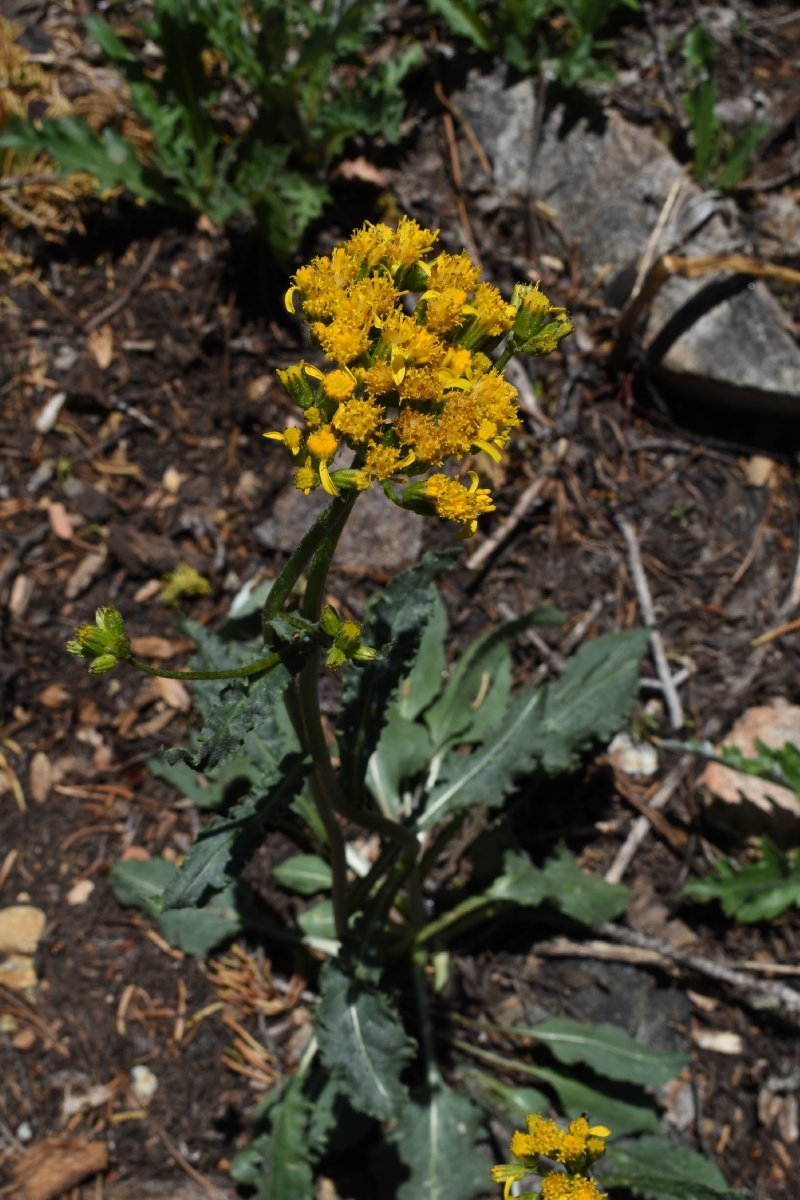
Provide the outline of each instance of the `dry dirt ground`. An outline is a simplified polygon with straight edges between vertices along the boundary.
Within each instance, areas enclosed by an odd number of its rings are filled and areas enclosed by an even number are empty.
[[[107,884],[108,869],[123,853],[181,855],[199,824],[194,810],[147,771],[147,758],[185,739],[193,716],[187,691],[120,673],[94,680],[62,648],[73,627],[106,602],[121,608],[141,651],[180,667],[190,647],[159,597],[163,573],[187,561],[211,581],[211,595],[184,602],[192,617],[213,624],[243,581],[275,570],[283,558],[259,526],[293,491],[287,463],[261,433],[284,424],[287,404],[273,373],[303,353],[299,328],[280,307],[287,278],[245,238],[142,210],[123,200],[84,210],[84,230],[55,241],[7,230],[8,244],[30,257],[31,269],[12,282],[0,321],[0,907],[30,902],[48,916],[35,961],[38,985],[27,992],[0,985],[0,1195],[17,1195],[14,1173],[55,1136],[109,1147],[108,1171],[68,1193],[74,1198],[233,1195],[225,1164],[247,1140],[247,1120],[256,1100],[296,1061],[314,994],[310,963],[279,948],[243,939],[203,965],[165,947],[146,920],[117,906]],[[497,480],[498,510],[444,589],[458,644],[501,617],[545,601],[568,614],[567,629],[518,651],[518,678],[558,670],[558,649],[571,628],[584,638],[641,620],[620,517],[634,528],[669,657],[689,670],[680,690],[688,736],[719,736],[746,707],[775,696],[794,700],[800,654],[795,633],[753,649],[752,639],[798,611],[785,609],[799,561],[797,429],[773,427],[771,469],[754,481],[746,428],[733,438],[723,416],[713,437],[677,424],[636,365],[611,375],[603,367],[614,320],[566,274],[530,261],[526,268],[587,322],[592,350],[573,344],[537,374],[537,398]],[[507,945],[466,944],[455,965],[452,1005],[464,1016],[527,1021],[547,1013],[621,1021],[646,1041],[691,1049],[692,1070],[664,1100],[668,1123],[720,1164],[729,1181],[760,1200],[786,1200],[800,1193],[796,1023],[778,1007],[757,1011],[741,991],[663,957],[643,962],[635,948],[564,944],[565,930],[535,926],[510,931]],[[743,964],[757,979],[790,982],[800,973],[800,915],[791,911],[770,924],[742,928],[706,908],[676,903],[675,889],[722,844],[704,813],[699,765],[688,761],[672,778],[675,790],[625,873],[632,897],[627,926],[713,963]],[[600,760],[523,810],[545,846],[561,835],[595,872],[609,869],[640,811],[680,760],[664,751],[656,777],[632,783]],[[453,180],[451,128],[440,111],[419,122],[428,158],[437,147],[436,178],[420,180],[417,215],[440,226],[446,248],[461,248],[466,201]],[[339,607],[354,612],[396,569],[392,530],[377,523],[331,580]],[[323,251],[361,220],[378,216],[376,189],[341,184],[335,206],[307,249]],[[504,279],[510,264],[502,249],[520,214],[498,212],[496,230],[477,227],[487,276]],[[382,164],[387,184],[408,193],[416,142],[411,135],[398,160]],[[130,1090],[133,1066],[149,1066],[159,1085],[149,1105]],[[466,563],[486,535],[500,541],[478,570]],[[451,544],[451,530],[424,525],[423,546]],[[527,489],[528,504],[514,532],[504,536],[505,519]],[[258,864],[268,904],[267,862],[288,852],[277,843]],[[655,717],[657,733],[671,732],[662,708]]]

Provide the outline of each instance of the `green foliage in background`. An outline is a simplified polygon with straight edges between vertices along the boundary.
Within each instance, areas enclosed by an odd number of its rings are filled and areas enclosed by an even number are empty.
[[[152,20],[142,23],[142,33],[158,52],[153,62],[145,62],[142,50],[122,40],[111,25],[95,16],[85,18],[88,32],[126,81],[133,109],[153,140],[148,151],[138,150],[111,128],[95,134],[83,118],[29,122],[11,119],[0,136],[0,146],[48,152],[66,172],[91,172],[103,188],[122,186],[141,199],[204,213],[215,223],[223,224],[239,213],[251,213],[270,246],[280,257],[290,253],[311,221],[320,215],[329,197],[326,174],[331,163],[353,136],[397,140],[404,108],[401,81],[420,56],[419,47],[410,46],[378,63],[366,55],[376,42],[383,5],[374,0],[256,0],[244,7],[236,0],[155,0]]]
[[[791,907],[800,907],[800,849],[784,853],[766,836],[761,841],[761,858],[741,866],[725,858],[718,858],[713,865],[709,877],[689,880],[680,891],[680,897],[690,897],[705,902],[718,901],[726,915],[744,923],[772,920]]]
[[[454,35],[467,39],[481,50],[500,55],[521,74],[537,74],[546,66],[558,82],[568,87],[613,80],[615,71],[605,56],[613,47],[613,41],[598,36],[606,30],[613,15],[621,8],[638,11],[638,0],[501,0],[488,4],[483,0],[427,0],[429,12],[445,20]]]
[[[755,123],[733,135],[716,112],[717,88],[715,77],[718,53],[713,39],[699,23],[688,33],[682,51],[690,74],[690,85],[682,100],[683,106],[690,122],[694,156],[694,173],[700,184],[726,190],[736,187],[746,175],[751,158],[757,146],[770,131],[770,125]]]
[[[722,856],[715,861],[707,878],[689,880],[680,891],[679,897],[689,897],[704,902],[718,901],[726,915],[744,923],[772,920],[790,908],[800,906],[800,848],[784,852],[768,836],[761,838],[761,857],[753,861],[740,865]],[[705,755],[731,768],[792,790],[800,802],[800,748],[789,743],[776,750],[756,740],[756,754],[749,758],[736,746],[723,747],[718,755]]]

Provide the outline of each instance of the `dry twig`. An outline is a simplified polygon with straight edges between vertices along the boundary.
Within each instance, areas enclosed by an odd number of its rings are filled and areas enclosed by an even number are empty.
[[[653,659],[669,714],[672,728],[676,730],[682,728],[684,721],[684,713],[667,660],[663,640],[659,631],[654,628],[656,621],[654,608],[651,595],[643,567],[637,538],[632,526],[621,515],[616,521],[625,538],[628,549],[631,574],[638,600],[643,621],[650,631],[650,639]]]

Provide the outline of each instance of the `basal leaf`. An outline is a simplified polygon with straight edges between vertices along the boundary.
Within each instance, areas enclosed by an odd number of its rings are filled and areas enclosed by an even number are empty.
[[[456,742],[462,744],[481,741],[502,720],[507,707],[511,681],[510,647],[517,635],[532,625],[562,623],[562,615],[551,609],[536,609],[511,620],[498,623],[487,633],[471,643],[453,667],[439,697],[425,712],[424,719],[437,752]]]
[[[567,1018],[552,1018],[535,1026],[516,1029],[517,1034],[528,1036],[545,1045],[558,1060],[567,1064],[578,1062],[586,1064],[599,1075],[612,1079],[644,1086],[666,1083],[675,1078],[686,1064],[687,1057],[681,1054],[660,1052],[635,1041],[620,1027],[607,1023],[587,1024]]]
[[[157,920],[159,930],[170,945],[192,956],[204,958],[219,944],[240,932],[245,924],[244,910],[250,899],[250,892],[242,885],[233,882],[217,892],[202,906],[162,911]]]
[[[579,755],[597,741],[608,740],[627,719],[635,700],[639,662],[649,637],[645,629],[604,636],[582,646],[570,661],[559,681],[514,695],[501,727],[489,736],[483,746],[472,755],[450,754],[443,765],[443,780],[429,795],[417,823],[421,830],[439,822],[446,816],[479,803],[497,807],[513,788],[516,779],[540,766],[551,773],[572,770],[580,763]]]
[[[471,1069],[463,1073],[470,1091],[493,1116],[500,1114],[515,1127],[522,1124],[524,1115],[530,1113],[546,1113],[550,1107],[550,1099],[542,1091],[530,1086],[503,1083],[496,1075]]]
[[[343,703],[338,725],[337,736],[341,758],[341,777],[344,791],[355,803],[362,799],[368,761],[376,747],[387,716],[387,708],[415,656],[434,603],[433,579],[455,563],[453,553],[436,554],[428,553],[420,564],[396,576],[384,593],[380,594],[368,607],[362,629],[364,644],[386,648],[378,659],[349,674],[343,692]]]
[[[605,1161],[609,1171],[604,1171],[600,1181],[603,1187],[629,1189],[646,1200],[745,1200],[744,1193],[732,1190],[716,1166],[692,1150],[659,1136],[645,1135],[622,1145],[610,1143]]]
[[[419,647],[410,669],[401,682],[394,705],[399,715],[412,722],[434,699],[442,688],[446,663],[446,653],[447,615],[444,603],[438,591],[434,591],[429,615],[423,631]]]
[[[489,898],[507,901],[526,906],[537,906],[548,897],[548,883],[544,872],[535,866],[525,851],[506,850],[504,854],[502,871],[489,887],[486,894]]]
[[[541,750],[536,734],[537,723],[543,708],[544,688],[520,693],[512,698],[506,718],[501,729],[479,750],[470,755],[452,754],[448,756],[442,771],[444,778],[426,799],[424,809],[416,820],[420,831],[439,823],[447,816],[477,804],[498,807],[512,789],[517,778],[524,773],[533,770],[540,760]]]
[[[317,1011],[317,1033],[321,1057],[327,1068],[346,1090],[350,1102],[356,1110],[380,1120],[397,1119],[407,1101],[407,1093],[400,1077],[413,1052],[414,1047],[387,996],[377,986],[359,979],[337,960],[329,960],[323,968],[321,979],[321,998]]]
[[[579,753],[595,742],[608,742],[626,722],[635,702],[640,662],[648,643],[649,635],[646,629],[636,629],[620,633],[608,634],[583,644],[568,662],[561,677],[546,687],[542,716],[535,731],[542,753],[542,766],[550,774],[574,770],[579,764]]]
[[[332,883],[332,872],[329,864],[318,855],[308,854],[298,854],[287,859],[272,870],[272,876],[283,886],[302,895],[311,895],[330,888]]]
[[[405,719],[394,706],[382,731],[376,748],[369,760],[367,774],[367,783],[373,796],[384,813],[397,821],[403,813],[406,791],[416,778],[429,764],[432,753],[431,741],[427,730],[421,723]]]
[[[109,873],[109,882],[115,897],[121,906],[138,908],[152,917],[156,917],[162,909],[164,893],[176,876],[177,870],[175,864],[162,858],[153,858],[142,861],[133,859],[116,862]]]
[[[624,885],[608,883],[602,876],[592,875],[582,869],[566,846],[561,842],[542,868],[548,896],[559,910],[583,924],[595,928],[625,912],[629,899],[628,889]]]
[[[610,1084],[603,1088],[601,1081],[597,1080],[592,1085],[576,1077],[575,1072],[537,1066],[528,1072],[536,1079],[548,1085],[558,1097],[559,1106],[570,1119],[588,1111],[593,1120],[602,1121],[619,1137],[642,1131],[656,1133],[660,1128],[660,1121],[652,1100],[642,1091],[639,1103],[628,1099],[623,1099],[614,1092]]]
[[[307,1131],[311,1117],[311,1103],[304,1091],[304,1075],[298,1074],[293,1077],[285,1087],[282,1095],[270,1111],[270,1136],[264,1147],[263,1170],[256,1193],[256,1200],[314,1200],[315,1195],[311,1153]]]
[[[439,1084],[414,1094],[387,1137],[410,1174],[397,1189],[395,1200],[468,1200],[487,1190],[487,1166],[485,1158],[477,1151],[476,1144],[484,1138],[481,1111],[464,1096],[440,1082]]]
[[[239,877],[245,864],[260,845],[265,824],[284,811],[302,786],[310,766],[302,754],[288,756],[282,764],[277,778],[259,780],[244,797],[225,815],[216,816],[200,834],[188,852],[164,898],[163,910],[185,908],[201,903],[208,895],[220,890]]]

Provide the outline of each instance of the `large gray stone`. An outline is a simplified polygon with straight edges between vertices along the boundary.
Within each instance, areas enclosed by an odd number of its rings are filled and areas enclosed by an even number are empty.
[[[649,129],[633,125],[611,109],[576,117],[559,105],[547,115],[537,139],[537,105],[532,80],[505,87],[501,75],[475,76],[456,102],[492,159],[495,202],[508,207],[523,206],[532,197],[548,205],[570,244],[575,245],[587,285],[602,279],[602,294],[611,308],[624,309],[640,264],[672,189],[680,185],[677,202],[657,241],[652,258],[668,252],[688,257],[746,251],[735,205],[699,188]],[[788,329],[782,309],[765,285],[729,272],[697,279],[671,278],[655,296],[639,334],[651,367],[664,384],[682,395],[732,407],[800,415],[800,349]]]

